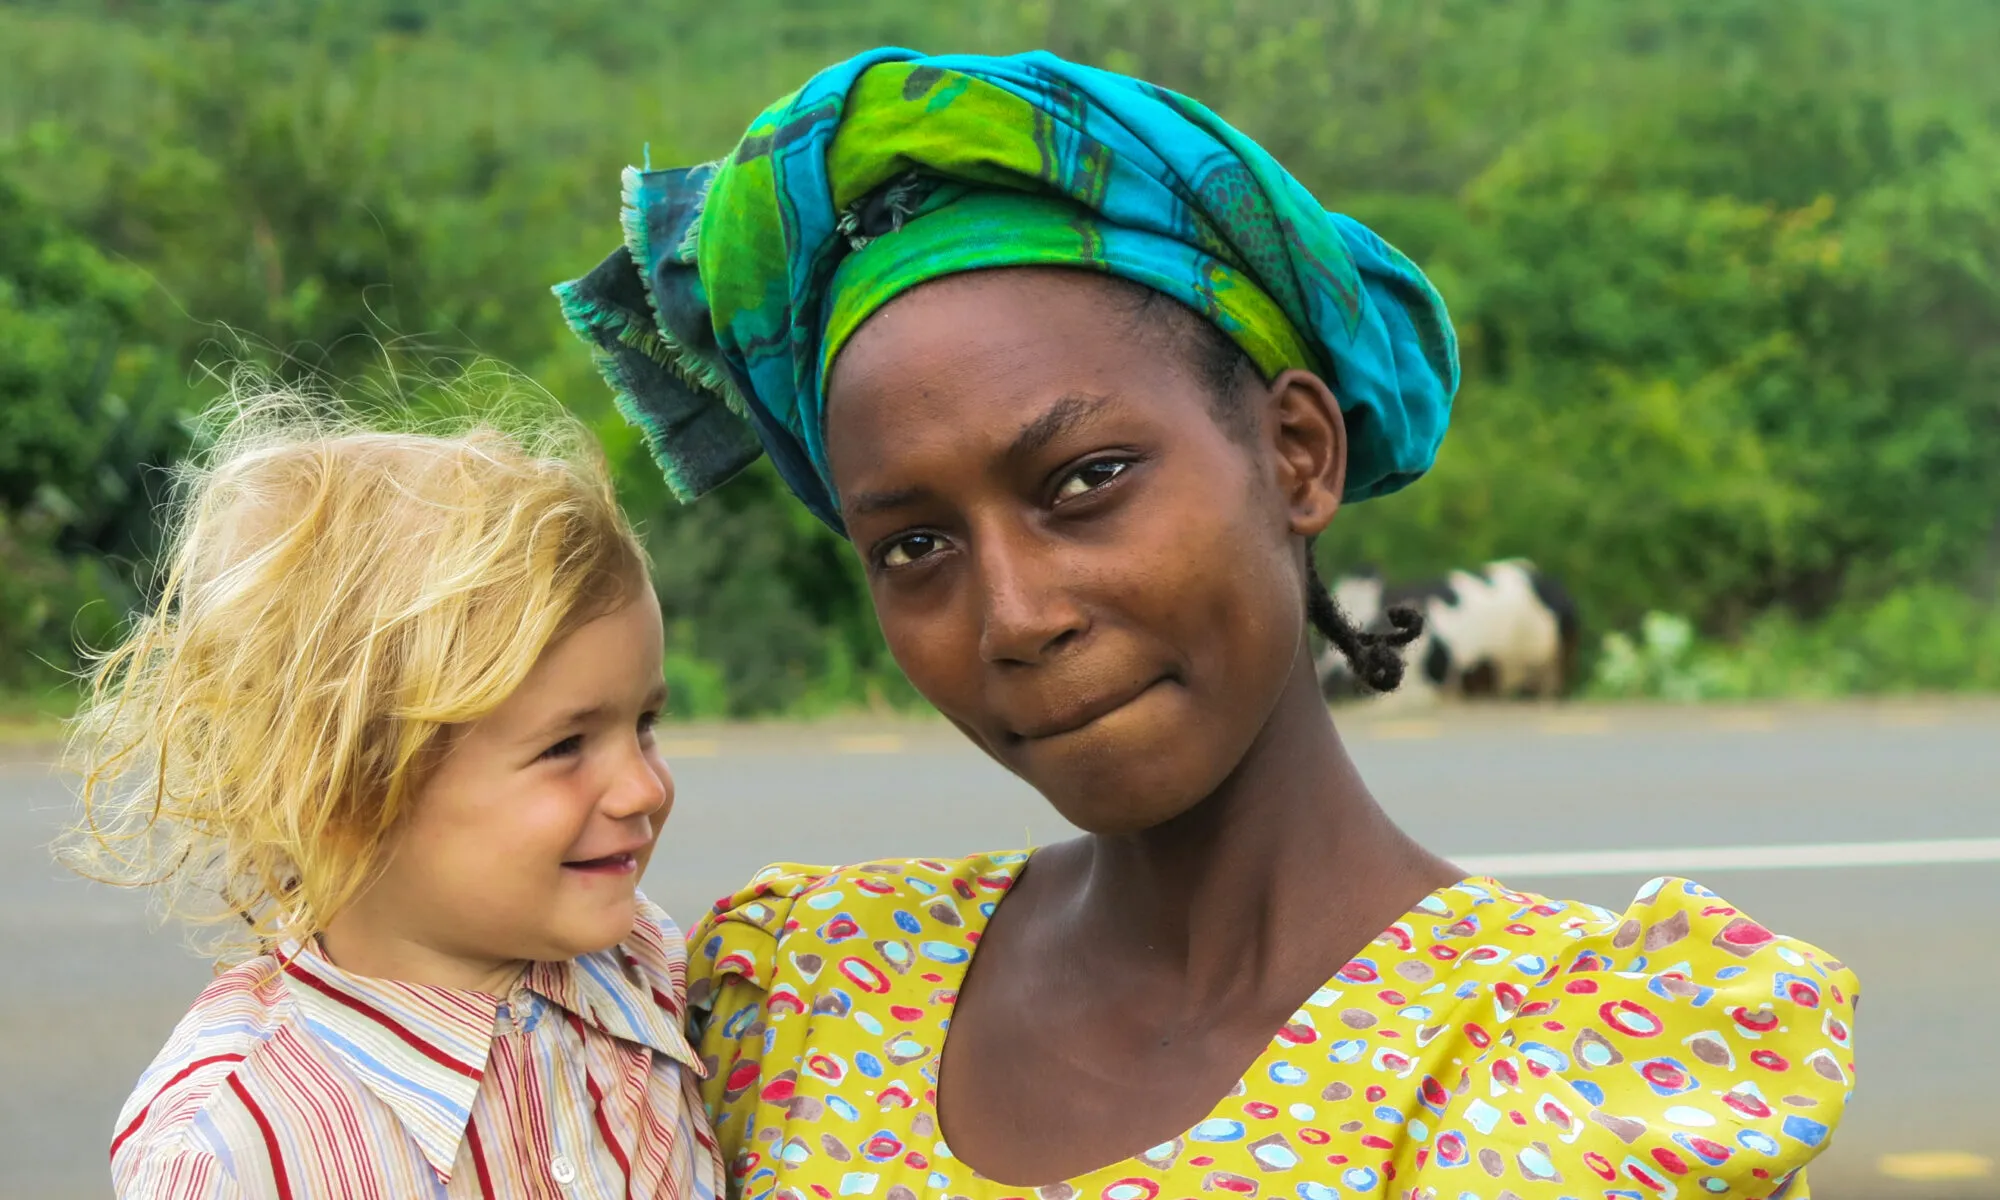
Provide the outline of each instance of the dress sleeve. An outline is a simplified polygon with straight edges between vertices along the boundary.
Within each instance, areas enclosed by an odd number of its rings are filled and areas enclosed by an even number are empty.
[[[1824,1148],[1844,1109],[1854,1078],[1852,1025],[1859,984],[1850,970],[1811,945],[1773,933],[1699,885],[1669,878],[1649,884],[1623,913],[1529,900],[1497,936],[1555,928],[1562,941],[1538,937],[1515,952],[1509,970],[1459,987],[1460,1015],[1449,1034],[1463,1043],[1429,1062],[1456,1063],[1457,1078],[1425,1077],[1420,1098],[1437,1134],[1418,1171],[1441,1194],[1458,1194],[1472,1178],[1625,1195],[1803,1200],[1805,1165]]]
[[[830,869],[785,863],[764,867],[743,889],[719,902],[690,938],[688,1003],[696,1051],[707,1070],[701,1096],[712,1119],[723,1162],[732,1179],[751,1148],[759,1091],[747,1084],[758,1079],[765,1050],[765,1002],[775,976],[778,939],[789,923],[796,897],[824,880]]]

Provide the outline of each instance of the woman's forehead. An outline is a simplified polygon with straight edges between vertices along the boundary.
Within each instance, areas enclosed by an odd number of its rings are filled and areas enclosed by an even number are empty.
[[[829,423],[838,420],[832,409],[845,395],[951,386],[954,390],[1019,377],[1018,387],[1042,382],[1055,375],[1114,377],[1137,364],[1129,345],[1136,338],[1129,284],[1076,271],[1010,267],[948,276],[909,290],[883,306],[856,331],[833,364],[827,383]]]

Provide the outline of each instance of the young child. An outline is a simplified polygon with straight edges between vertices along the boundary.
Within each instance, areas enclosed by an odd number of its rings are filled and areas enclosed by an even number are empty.
[[[265,401],[236,409],[215,451],[187,476],[160,599],[100,666],[76,738],[86,815],[67,852],[95,877],[160,888],[170,912],[211,924],[219,952],[242,958],[201,993],[123,1109],[110,1150],[117,1195],[162,1200],[202,1197],[634,1197],[713,1200],[723,1187],[683,1025],[685,962],[682,934],[636,890],[675,792],[652,731],[663,702],[661,618],[639,549],[588,436],[562,422],[529,436],[476,427],[443,437],[332,425],[299,402]]]

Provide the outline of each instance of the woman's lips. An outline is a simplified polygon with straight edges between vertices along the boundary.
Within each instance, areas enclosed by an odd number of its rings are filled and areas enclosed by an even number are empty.
[[[1077,732],[1130,705],[1152,690],[1157,685],[1166,681],[1164,677],[1152,681],[1132,692],[1119,694],[1075,707],[1056,717],[1016,732],[1013,736],[1016,740],[1028,742],[1046,740]]]
[[[636,853],[623,852],[597,858],[563,863],[565,869],[593,875],[620,875],[635,872],[637,865]]]

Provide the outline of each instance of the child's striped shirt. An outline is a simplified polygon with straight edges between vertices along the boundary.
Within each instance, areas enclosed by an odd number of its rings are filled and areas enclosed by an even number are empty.
[[[723,1191],[719,1163],[696,1086],[702,1069],[683,1035],[686,969],[684,940],[670,919],[641,897],[639,919],[623,944],[573,961],[531,964],[505,1000],[480,993],[359,977],[338,969],[314,947],[240,964],[206,988],[141,1081],[119,1119],[110,1157],[118,1196],[162,1200],[265,1197],[403,1200],[414,1198],[717,1200]]]

